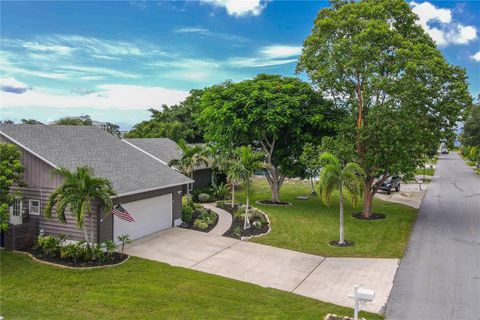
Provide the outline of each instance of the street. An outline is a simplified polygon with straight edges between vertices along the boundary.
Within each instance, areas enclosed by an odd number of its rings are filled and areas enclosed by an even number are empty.
[[[419,214],[411,236],[407,250],[398,270],[386,310],[386,319],[463,319],[480,319],[480,176],[474,173],[471,167],[468,167],[458,154],[452,153],[440,156],[435,174],[420,208]]]

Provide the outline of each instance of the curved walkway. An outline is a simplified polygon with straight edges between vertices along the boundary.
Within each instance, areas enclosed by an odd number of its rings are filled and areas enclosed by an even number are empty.
[[[210,234],[222,236],[224,233],[228,231],[232,224],[232,215],[226,211],[217,207],[216,208],[216,203],[206,203],[208,204],[203,204],[204,207],[213,211],[218,214],[218,222],[216,226],[209,232],[208,233]]]

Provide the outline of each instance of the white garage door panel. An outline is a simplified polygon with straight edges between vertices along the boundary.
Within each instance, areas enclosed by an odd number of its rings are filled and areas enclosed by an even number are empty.
[[[172,194],[167,194],[165,195],[159,196],[132,202],[124,203],[121,204],[130,214],[134,218],[135,222],[129,222],[114,216],[114,240],[117,241],[118,235],[124,234],[128,234],[131,240],[139,238],[164,229],[170,228],[172,225]]]

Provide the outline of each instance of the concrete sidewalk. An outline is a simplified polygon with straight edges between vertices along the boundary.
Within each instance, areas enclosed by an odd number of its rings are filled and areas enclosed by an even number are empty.
[[[375,300],[367,305],[365,310],[378,313],[382,313],[392,286],[398,263],[398,259],[342,258],[328,258],[234,239],[180,228],[173,228],[136,241],[126,248],[126,253],[144,258],[168,263],[175,266],[179,266],[251,283],[266,287],[271,287],[347,307],[353,307],[353,301],[348,298],[348,294],[352,293],[355,283],[375,290],[376,294]]]

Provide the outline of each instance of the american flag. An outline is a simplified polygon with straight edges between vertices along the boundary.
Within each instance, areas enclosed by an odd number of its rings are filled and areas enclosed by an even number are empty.
[[[111,212],[113,214],[119,218],[126,221],[131,222],[135,222],[134,218],[120,205],[116,205]]]

